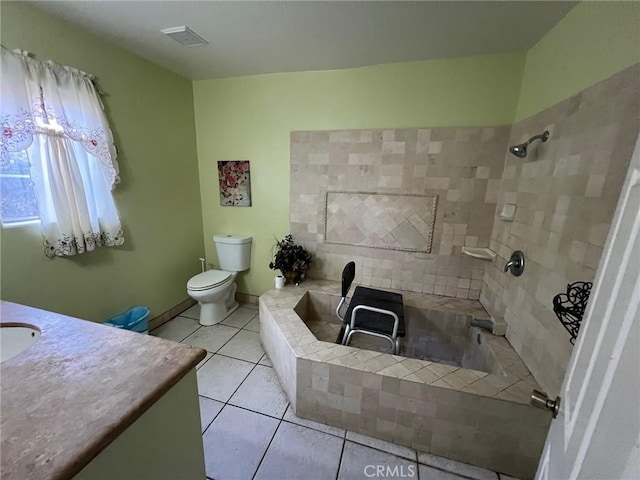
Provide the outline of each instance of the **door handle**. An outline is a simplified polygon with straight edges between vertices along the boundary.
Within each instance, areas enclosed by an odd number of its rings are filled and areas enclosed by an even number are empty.
[[[558,395],[555,400],[551,400],[545,392],[541,392],[537,390],[533,390],[530,401],[531,405],[541,409],[550,410],[554,419],[557,417],[560,407],[561,399]]]

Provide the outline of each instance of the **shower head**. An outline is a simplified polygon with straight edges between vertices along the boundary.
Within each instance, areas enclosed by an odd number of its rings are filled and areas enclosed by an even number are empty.
[[[508,149],[511,153],[519,158],[523,158],[527,157],[527,148],[530,143],[534,141],[539,139],[543,142],[546,142],[549,137],[549,131],[544,131],[543,133],[532,137],[524,143],[517,145],[512,146]]]
[[[509,148],[509,151],[514,155],[520,158],[525,158],[527,155],[527,148],[528,142],[522,144],[513,146]]]

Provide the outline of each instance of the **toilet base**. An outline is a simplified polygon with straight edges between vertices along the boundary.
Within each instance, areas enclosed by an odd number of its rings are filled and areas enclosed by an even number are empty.
[[[234,283],[229,290],[224,301],[212,303],[199,301],[200,309],[200,316],[199,323],[203,326],[211,326],[221,322],[235,311],[239,307],[239,303],[235,299],[235,295],[237,288],[236,284]]]

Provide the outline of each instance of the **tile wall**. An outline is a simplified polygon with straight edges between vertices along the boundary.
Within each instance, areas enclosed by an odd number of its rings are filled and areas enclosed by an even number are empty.
[[[421,128],[362,130],[291,132],[291,191],[290,214],[291,232],[296,240],[314,253],[315,259],[309,274],[312,278],[339,279],[344,265],[351,260],[356,261],[356,282],[365,285],[469,299],[479,299],[485,261],[461,255],[461,246],[488,246],[504,163],[504,156],[510,127],[487,127],[483,128]],[[346,192],[372,192],[380,203],[397,199],[398,194],[421,196],[437,195],[437,203],[432,232],[423,232],[431,241],[430,248],[416,248],[418,252],[371,248],[354,245],[325,243],[325,202],[327,192]],[[338,236],[335,218],[330,230],[343,243],[355,243],[371,236],[382,224],[379,218],[363,216],[360,230],[354,229],[351,221]],[[403,239],[412,237],[405,228]]]
[[[523,159],[507,154],[500,188],[497,194],[498,209],[503,202],[518,204],[514,222],[495,219],[490,246],[499,255],[495,262],[487,265],[483,280],[481,302],[493,316],[504,319],[508,325],[507,337],[535,377],[552,397],[559,391],[572,349],[569,335],[552,311],[552,299],[556,294],[566,291],[567,284],[579,281],[593,281],[639,129],[640,119],[640,65],[635,65],[552,107],[514,125],[509,140],[511,146],[549,129],[551,134],[548,142],[532,144],[528,158]],[[513,250],[523,250],[526,258],[525,273],[520,277],[514,277],[501,271]]]
[[[507,337],[542,386],[552,395],[559,391],[572,349],[569,335],[552,312],[552,298],[575,281],[593,281],[640,124],[640,65],[635,65],[540,113],[511,126],[484,128],[430,128],[297,132],[291,133],[291,234],[316,255],[309,277],[339,280],[343,266],[352,259],[357,265],[356,284],[479,300],[499,324],[508,324]],[[370,192],[381,194],[438,195],[430,254],[325,243],[325,195],[331,191]],[[552,133],[547,143],[533,143],[525,160],[506,153],[509,145],[520,143],[546,129]],[[516,278],[501,271],[514,249],[524,251],[527,262],[525,275]],[[493,263],[461,255],[461,246],[488,246],[499,255]],[[505,202],[518,205],[514,222],[508,222],[494,217]]]

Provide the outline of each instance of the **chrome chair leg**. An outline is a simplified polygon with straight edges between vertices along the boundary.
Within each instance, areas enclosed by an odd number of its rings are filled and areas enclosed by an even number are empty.
[[[345,329],[343,335],[341,343],[343,345],[348,345],[348,343],[350,336],[350,332],[351,330],[349,324],[345,325]]]

